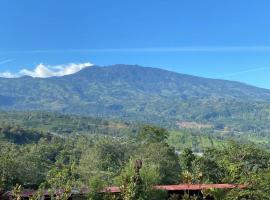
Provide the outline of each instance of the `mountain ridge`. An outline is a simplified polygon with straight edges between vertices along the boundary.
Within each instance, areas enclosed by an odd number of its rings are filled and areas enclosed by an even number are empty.
[[[127,120],[133,120],[146,123],[167,124],[172,125],[179,121],[208,121],[220,119],[240,119],[241,112],[246,113],[247,116],[252,115],[260,110],[262,115],[269,116],[268,108],[270,104],[270,90],[256,87],[238,82],[216,79],[204,78],[196,76],[178,73],[158,68],[143,67],[136,65],[122,65],[102,66],[94,66],[88,67],[74,74],[60,77],[38,78],[23,77],[14,79],[0,78],[0,109],[7,110],[17,110],[22,111],[43,110],[86,115],[97,117],[116,118]]]
[[[127,64],[129,65],[123,64],[116,64],[112,65],[105,66],[97,65],[92,65],[82,69],[79,71],[72,74],[69,74],[61,76],[42,77],[33,77],[29,75],[25,75],[18,77],[8,78],[4,77],[0,77],[0,81],[2,79],[8,79],[12,80],[17,79],[25,79],[29,78],[36,79],[51,79],[65,77],[73,76],[77,74],[83,73],[88,71],[92,69],[89,68],[102,68],[117,67],[121,66],[130,68],[132,67],[136,67],[149,69],[162,71],[172,73],[178,74],[178,75],[190,77],[204,79],[216,81],[232,82],[233,83],[240,84],[268,91],[270,92],[270,89],[257,86],[247,83],[234,80],[229,80],[217,78],[214,78],[204,77],[196,75],[181,73],[182,72],[171,71],[166,69],[155,67],[146,67],[139,65],[134,64],[136,65]]]

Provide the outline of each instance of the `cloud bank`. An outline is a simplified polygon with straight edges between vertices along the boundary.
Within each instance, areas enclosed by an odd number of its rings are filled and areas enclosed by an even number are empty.
[[[0,73],[0,77],[9,78],[17,78],[23,76],[29,76],[37,78],[46,78],[56,76],[63,76],[73,74],[87,67],[89,67],[93,65],[92,63],[88,62],[84,63],[71,63],[64,65],[59,65],[55,66],[45,65],[41,63],[35,67],[36,68],[32,70],[24,69],[20,70],[18,73],[14,73],[6,72]]]
[[[13,74],[9,72],[2,72],[1,74],[0,72],[0,77],[5,78],[14,78],[19,77],[15,74]]]

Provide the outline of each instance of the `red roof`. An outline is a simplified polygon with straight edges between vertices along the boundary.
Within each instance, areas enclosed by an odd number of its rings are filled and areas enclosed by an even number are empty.
[[[180,184],[178,185],[162,185],[154,186],[155,189],[170,191],[178,191],[193,190],[197,190],[216,189],[231,189],[236,188],[243,189],[247,187],[245,185],[227,184]],[[116,193],[120,193],[120,188],[118,187],[107,187],[107,188],[101,191],[101,192]],[[31,196],[36,192],[33,190],[24,190],[22,193],[22,197],[27,197]],[[79,190],[73,190],[72,193],[74,194],[79,193],[84,194],[89,192],[89,189],[87,188],[83,188]],[[48,191],[45,191],[43,195],[50,195]],[[57,193],[61,193],[64,191],[62,190],[58,190]],[[10,194],[6,193],[7,196],[11,195],[11,192],[8,193]]]
[[[236,188],[243,189],[247,186],[243,185],[229,184],[180,184],[178,185],[162,185],[154,186],[155,189],[170,191],[177,191],[194,190],[198,190],[215,189],[232,189]],[[102,191],[103,192],[118,193],[120,192],[120,188],[118,187],[109,187]]]
[[[115,193],[120,193],[120,188],[118,187],[107,187],[106,189],[102,190],[102,192]]]
[[[157,189],[171,191],[191,190],[198,190],[215,189],[229,189],[238,188],[242,189],[245,188],[245,185],[227,184],[181,184],[177,185],[167,185],[153,186]]]

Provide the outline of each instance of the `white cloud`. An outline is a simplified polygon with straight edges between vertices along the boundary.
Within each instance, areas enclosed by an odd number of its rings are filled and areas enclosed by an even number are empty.
[[[0,77],[7,78],[17,78],[18,76],[19,75],[8,72],[2,72],[4,73],[0,73]]]
[[[88,62],[84,63],[72,63],[64,65],[50,66],[49,65],[47,66],[41,63],[34,69],[33,70],[23,69],[18,73],[14,73],[6,72],[0,73],[0,77],[9,78],[14,78],[24,76],[29,76],[39,78],[46,78],[56,76],[63,76],[73,74],[87,67],[89,67],[93,65],[93,64],[92,64]]]

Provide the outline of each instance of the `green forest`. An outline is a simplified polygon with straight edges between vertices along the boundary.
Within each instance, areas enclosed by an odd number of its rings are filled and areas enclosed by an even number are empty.
[[[72,189],[88,187],[92,189],[86,194],[85,199],[122,199],[126,200],[149,199],[202,199],[198,197],[185,195],[181,197],[175,196],[168,197],[166,192],[153,189],[153,185],[169,185],[185,183],[191,184],[200,183],[221,183],[244,184],[246,189],[216,190],[205,191],[205,195],[210,195],[216,199],[270,199],[270,153],[267,147],[262,147],[251,142],[242,142],[230,140],[225,137],[217,137],[213,139],[206,135],[212,133],[207,130],[167,130],[158,126],[138,124],[70,115],[65,115],[54,113],[32,112],[27,113],[15,112],[1,112],[0,117],[0,192],[12,191],[15,198],[20,199],[21,192],[26,189],[36,189],[36,195],[31,199],[39,199],[41,194],[45,191],[49,191],[54,194],[60,189],[64,189],[63,193],[55,196],[56,199],[68,199]],[[101,193],[102,189],[111,186],[119,186],[121,190],[120,196]],[[134,162],[138,159],[142,161],[142,167],[140,171],[139,184],[134,184],[133,180],[137,175],[134,169]]]

